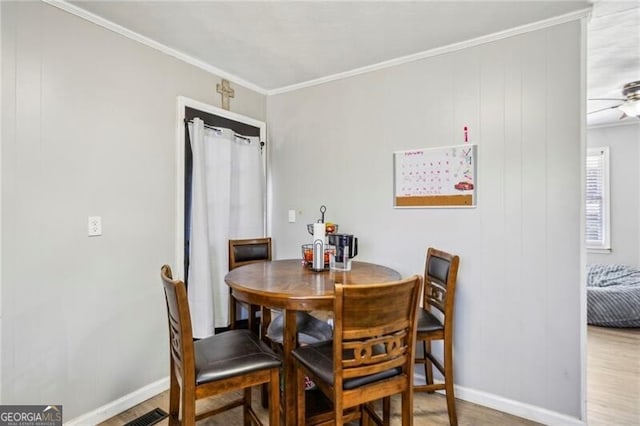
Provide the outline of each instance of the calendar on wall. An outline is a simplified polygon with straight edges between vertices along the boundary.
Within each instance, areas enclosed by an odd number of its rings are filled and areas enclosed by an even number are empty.
[[[394,152],[394,207],[475,207],[476,201],[477,183],[476,179],[477,165],[477,145],[467,144],[463,145],[418,149]]]

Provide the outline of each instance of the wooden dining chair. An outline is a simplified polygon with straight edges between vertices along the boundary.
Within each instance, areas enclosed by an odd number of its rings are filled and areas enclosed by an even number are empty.
[[[270,261],[272,258],[272,241],[269,236],[264,238],[236,239],[229,240],[228,245],[228,267],[230,271],[240,266],[257,262]],[[260,306],[251,304],[247,306],[248,314],[248,329],[259,335],[259,320],[258,313],[261,309]],[[238,317],[238,304],[243,303],[236,300],[233,296],[229,287],[229,327],[234,330],[237,326]]]
[[[362,421],[371,419],[380,424],[390,424],[390,396],[396,394],[402,394],[402,425],[413,425],[413,403],[412,382],[414,366],[416,313],[420,296],[421,276],[415,275],[407,279],[379,284],[335,284],[334,315],[334,340],[299,347],[292,352],[296,362],[296,384],[297,424],[302,425],[315,424],[306,417],[304,381],[307,375],[333,403],[333,413],[332,424],[340,425],[359,417]],[[384,399],[383,419],[379,418],[368,403]]]
[[[272,321],[272,309],[266,306],[248,305],[248,328],[257,335],[282,357],[284,333],[284,316],[278,311]],[[272,260],[272,240],[269,236],[264,238],[236,239],[229,240],[228,248],[229,270],[252,263]],[[306,312],[298,311],[296,315],[298,335],[298,341],[302,343],[315,342],[332,338],[332,329],[327,323]],[[229,307],[230,329],[236,328],[237,320],[237,307],[238,301],[234,298],[230,286],[229,291]],[[269,391],[266,386],[263,386],[261,399],[263,407],[267,407]]]
[[[279,370],[282,364],[278,356],[254,334],[247,330],[233,330],[194,341],[192,331],[188,300],[184,282],[173,279],[171,269],[167,264],[161,267],[161,278],[163,283],[168,316],[169,334],[170,362],[169,425],[194,425],[196,421],[236,407],[243,407],[244,426],[261,423],[251,405],[251,387],[267,383],[269,387],[269,424],[279,426],[280,414]],[[243,389],[242,396],[204,413],[196,414],[196,400]]]
[[[459,262],[459,257],[435,248],[428,248],[426,258],[423,295],[423,307],[418,310],[417,341],[422,343],[422,358],[416,358],[416,364],[422,364],[425,372],[426,384],[422,385],[414,385],[414,391],[433,392],[437,390],[444,390],[446,395],[448,413],[450,425],[457,426],[457,417],[455,404],[453,358],[453,338],[454,306],[456,285]],[[430,343],[435,340],[442,340],[443,351],[442,356],[434,356]],[[433,372],[434,366],[444,378],[444,383],[434,383]]]

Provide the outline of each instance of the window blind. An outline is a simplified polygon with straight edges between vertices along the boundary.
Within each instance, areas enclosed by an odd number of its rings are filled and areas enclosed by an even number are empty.
[[[586,162],[586,228],[585,232],[587,248],[606,249],[610,249],[609,238],[609,211],[608,170],[609,164],[608,147],[602,148],[593,148],[588,150]]]

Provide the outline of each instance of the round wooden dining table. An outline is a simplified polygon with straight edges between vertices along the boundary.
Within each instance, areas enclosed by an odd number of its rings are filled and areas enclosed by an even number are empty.
[[[225,277],[225,281],[231,288],[233,297],[247,303],[282,310],[284,318],[283,353],[283,416],[285,425],[295,425],[296,413],[295,363],[291,353],[297,345],[296,311],[329,311],[333,310],[334,286],[336,282],[346,284],[365,284],[380,283],[399,280],[402,276],[396,271],[387,267],[370,263],[354,261],[350,271],[314,271],[297,259],[288,259],[254,263],[242,266],[232,270]]]

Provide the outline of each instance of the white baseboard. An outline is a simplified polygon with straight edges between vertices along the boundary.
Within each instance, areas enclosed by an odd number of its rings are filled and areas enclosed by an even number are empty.
[[[455,386],[455,396],[460,399],[483,406],[520,417],[551,426],[587,426],[586,421],[542,408],[502,397],[492,394],[459,386]]]
[[[455,398],[493,409],[550,426],[587,426],[586,421],[542,408],[506,398],[493,394],[455,385]],[[414,383],[425,383],[425,377],[423,373],[414,371]],[[442,380],[434,379],[436,383],[442,383]],[[444,391],[436,391],[439,393],[444,394]]]
[[[169,378],[166,377],[137,390],[90,412],[82,415],[64,423],[65,425],[76,426],[95,425],[108,419],[168,389],[169,387]]]
[[[586,422],[582,420],[535,406],[516,401],[488,393],[455,385],[455,394],[456,398],[503,412],[551,426],[587,426]],[[95,410],[64,423],[70,426],[83,426],[89,424],[97,424],[106,420],[168,389],[169,381],[167,377],[137,390]],[[424,381],[424,376],[415,375]]]

